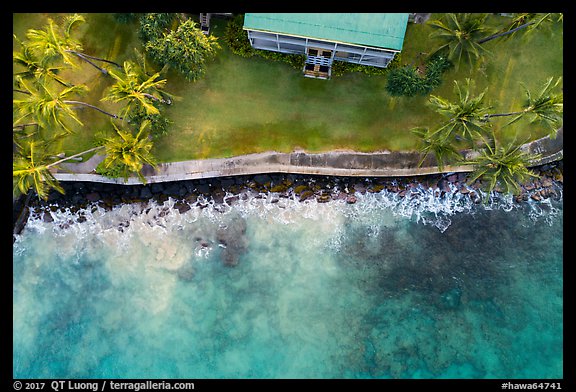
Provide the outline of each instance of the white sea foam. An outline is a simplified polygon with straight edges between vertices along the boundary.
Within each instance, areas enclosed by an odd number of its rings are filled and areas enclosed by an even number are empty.
[[[413,368],[423,367],[423,376],[434,376],[447,369],[447,363],[459,363],[462,346],[478,350],[497,348],[507,367],[515,358],[508,348],[520,336],[524,345],[535,340],[510,329],[510,340],[469,300],[470,321],[457,311],[435,313],[411,289],[392,297],[382,294],[382,281],[390,269],[389,261],[402,262],[403,250],[420,240],[425,246],[406,262],[427,262],[432,251],[446,258],[463,256],[455,247],[434,247],[440,231],[449,230],[456,214],[475,214],[481,209],[517,210],[511,199],[495,199],[486,207],[455,191],[440,198],[431,191],[417,188],[403,198],[388,192],[358,194],[355,205],[336,200],[328,203],[267,195],[242,197],[231,205],[221,205],[203,198],[181,214],[174,200],[120,205],[109,211],[95,205],[74,213],[69,210],[50,212],[53,222],[43,221],[44,211],[33,211],[27,226],[14,244],[14,304],[15,350],[13,362],[16,375],[58,377],[96,378],[181,377],[333,377],[368,375],[379,377],[406,377]],[[225,248],[219,247],[218,229],[232,227],[244,218],[247,247],[241,249],[238,267],[229,268],[220,261]],[[508,271],[501,287],[489,293],[506,293],[498,299],[525,305],[534,288],[527,288],[525,298],[519,301]],[[551,201],[522,203],[527,213],[541,219],[558,207]],[[551,325],[557,326],[562,302],[549,302],[550,295],[536,303],[538,311],[554,305]],[[481,285],[483,277],[461,274],[453,276],[458,285]],[[49,348],[46,363],[37,364],[40,343]],[[540,293],[549,289],[538,274],[526,274],[527,282],[542,282]],[[414,224],[431,226],[431,230],[414,230]],[[533,319],[537,330],[543,326],[539,315]],[[525,325],[510,314],[509,322]],[[426,366],[434,366],[436,373],[426,373]],[[489,234],[477,238],[493,243]],[[517,263],[519,271],[530,264]],[[486,285],[492,289],[493,276]],[[394,279],[410,276],[389,275]],[[430,237],[416,237],[423,232]],[[524,368],[520,360],[515,367]]]
[[[490,197],[489,203],[481,203],[462,193],[452,184],[448,184],[450,191],[440,197],[438,190],[418,186],[408,191],[404,197],[387,190],[375,193],[356,194],[357,200],[356,204],[347,204],[341,200],[334,200],[328,203],[319,203],[314,198],[301,202],[296,196],[280,197],[271,193],[258,195],[249,191],[231,205],[227,203],[233,195],[227,192],[221,205],[201,195],[188,211],[181,213],[175,209],[175,201],[171,198],[160,204],[152,200],[146,203],[121,204],[108,211],[95,204],[73,213],[68,209],[44,210],[32,209],[25,230],[40,232],[51,229],[56,235],[83,238],[90,233],[99,232],[103,243],[119,242],[126,244],[136,231],[150,230],[168,236],[191,227],[202,218],[218,225],[231,213],[238,213],[243,217],[256,216],[273,224],[292,224],[302,219],[323,223],[327,229],[335,230],[345,217],[364,216],[375,210],[388,210],[396,217],[409,219],[425,225],[431,225],[443,232],[451,226],[451,217],[461,213],[474,214],[477,209],[510,211],[515,208],[529,206],[529,215],[532,220],[543,218],[549,223],[558,212],[551,199],[544,199],[538,202],[530,199],[525,203],[516,203],[512,196],[495,193],[488,195],[480,190],[474,190],[482,199]],[[177,250],[164,247],[165,244],[152,244],[144,239],[143,246],[154,246],[158,248],[158,259],[165,259],[168,255],[172,260],[177,254]],[[199,258],[210,252],[208,247],[201,247],[195,252]],[[372,226],[372,235],[377,236],[381,222],[375,222]],[[44,222],[43,214],[49,214],[54,222]],[[19,236],[16,236],[15,252],[18,252]],[[338,235],[333,240],[333,246],[338,246]],[[176,263],[165,268],[178,268]]]

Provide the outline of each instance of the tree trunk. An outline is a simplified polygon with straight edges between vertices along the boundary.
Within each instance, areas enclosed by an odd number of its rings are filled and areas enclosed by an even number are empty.
[[[65,51],[73,54],[87,62],[91,65],[97,69],[102,73],[106,75],[108,75],[108,71],[105,69],[101,67],[100,67],[94,63],[82,54],[78,52],[71,50],[67,50]]]
[[[517,112],[502,113],[490,114],[486,114],[482,117],[486,120],[493,117],[502,117],[507,116],[524,114],[526,112],[524,111],[521,111]]]
[[[62,103],[73,105],[80,105],[84,106],[89,107],[109,116],[118,119],[123,120],[123,118],[105,111],[93,105],[80,101],[68,100],[62,101]]]
[[[19,128],[19,129],[23,130],[28,126],[34,126],[38,127],[40,125],[37,123],[27,123],[23,124],[13,125],[13,129]]]
[[[106,146],[98,146],[82,152],[81,152],[65,158],[59,160],[50,164],[46,165],[47,169],[51,167],[55,166],[66,161],[80,156],[96,150],[104,148]]]
[[[535,23],[536,22],[529,22],[511,30],[501,33],[495,34],[491,36],[482,39],[477,42],[478,44],[482,44],[489,41],[499,37],[505,36],[527,27]]]
[[[15,89],[13,89],[13,92],[23,93],[24,94],[31,95],[31,93],[27,91],[23,90]]]
[[[84,53],[81,53],[82,56],[85,57],[96,60],[112,64],[120,68],[122,68],[122,66],[115,62],[105,59],[93,56],[88,55]]]
[[[55,75],[50,75],[52,78],[54,80],[63,86],[69,88],[67,87],[72,87],[73,85],[62,80]]]
[[[149,98],[155,101],[170,105],[171,103],[171,101],[167,101],[161,98],[158,98],[150,94],[146,93],[142,93],[144,96]]]

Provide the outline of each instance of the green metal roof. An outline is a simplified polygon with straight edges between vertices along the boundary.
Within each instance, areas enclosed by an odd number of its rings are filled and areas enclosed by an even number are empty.
[[[359,45],[401,50],[408,21],[409,13],[245,13],[244,28],[306,37]]]

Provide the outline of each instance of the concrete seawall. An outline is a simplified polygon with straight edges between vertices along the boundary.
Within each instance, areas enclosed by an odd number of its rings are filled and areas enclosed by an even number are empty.
[[[441,172],[434,157],[429,155],[419,168],[420,154],[417,152],[387,152],[363,153],[351,151],[334,151],[323,153],[309,153],[298,151],[287,153],[271,151],[228,158],[193,160],[159,164],[155,169],[149,166],[144,167],[143,174],[150,183],[233,176],[278,173],[364,177],[397,177],[425,175],[446,172],[469,172],[474,169],[471,165],[446,166]],[[122,178],[109,178],[95,173],[94,169],[105,158],[99,154],[84,163],[65,163],[53,175],[60,181],[83,181],[131,185],[142,184],[137,177],[129,177],[126,181]],[[523,145],[522,150],[535,154],[542,156],[533,162],[533,166],[549,163],[563,158],[563,128],[560,128],[555,139],[545,137]],[[472,158],[476,152],[464,149],[461,154],[466,158]]]

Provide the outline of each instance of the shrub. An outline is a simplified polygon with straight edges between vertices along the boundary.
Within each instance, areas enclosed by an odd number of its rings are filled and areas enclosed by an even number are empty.
[[[250,44],[247,32],[243,29],[244,19],[244,15],[240,14],[229,21],[226,27],[223,39],[232,52],[237,55],[244,57],[251,57],[255,55],[255,49]]]
[[[304,67],[306,56],[304,55],[288,54],[264,50],[256,49],[251,46],[249,41],[247,32],[243,30],[244,20],[244,14],[239,14],[230,21],[228,23],[225,30],[224,41],[233,53],[242,57],[251,57],[255,55],[273,61],[280,61],[288,64],[294,68],[299,70]]]
[[[113,165],[107,168],[105,167],[104,162],[105,161],[101,161],[97,166],[95,170],[97,174],[98,174],[111,178],[119,178],[124,176],[124,168],[120,165]]]
[[[293,54],[287,54],[283,53],[264,50],[255,49],[255,54],[263,58],[274,61],[278,61],[286,63],[296,69],[300,70],[304,67],[306,56],[302,54],[303,55]]]
[[[444,72],[452,66],[452,64],[446,57],[440,56],[434,56],[427,62],[426,69],[426,76],[430,91],[429,92],[440,85],[442,81],[441,77]]]
[[[389,94],[393,96],[406,96],[410,97],[419,94],[424,94],[426,90],[426,80],[418,75],[416,67],[412,66],[406,66],[404,67],[392,70],[388,75],[386,89]]]
[[[131,113],[128,118],[128,122],[133,125],[137,128],[139,128],[143,121],[147,120],[150,121],[150,134],[153,138],[157,138],[164,135],[168,134],[168,129],[172,122],[167,118],[163,112],[163,107],[158,107],[161,113],[160,114],[152,115],[146,114],[144,109]]]
[[[426,76],[420,76],[416,67],[409,65],[404,67],[391,70],[388,76],[386,89],[391,96],[406,96],[411,97],[417,95],[424,95],[428,94],[434,89],[440,85],[442,81],[442,74],[452,65],[447,58],[440,56],[436,56],[429,59],[426,65]]]
[[[347,73],[356,72],[360,72],[369,75],[384,75],[388,72],[388,68],[383,68],[363,65],[341,61],[334,61],[332,65],[332,76],[341,76]]]
[[[176,13],[145,13],[139,17],[140,24],[139,37],[144,43],[154,39],[160,39],[164,33],[170,30],[170,27],[176,18]]]
[[[220,47],[216,37],[206,35],[198,28],[193,20],[189,19],[179,25],[176,29],[163,34],[161,37],[154,38],[145,43],[145,48],[146,52],[154,62],[163,66],[167,64],[181,74],[189,81],[195,81],[204,75],[206,61],[211,60],[215,57],[217,51]]]

